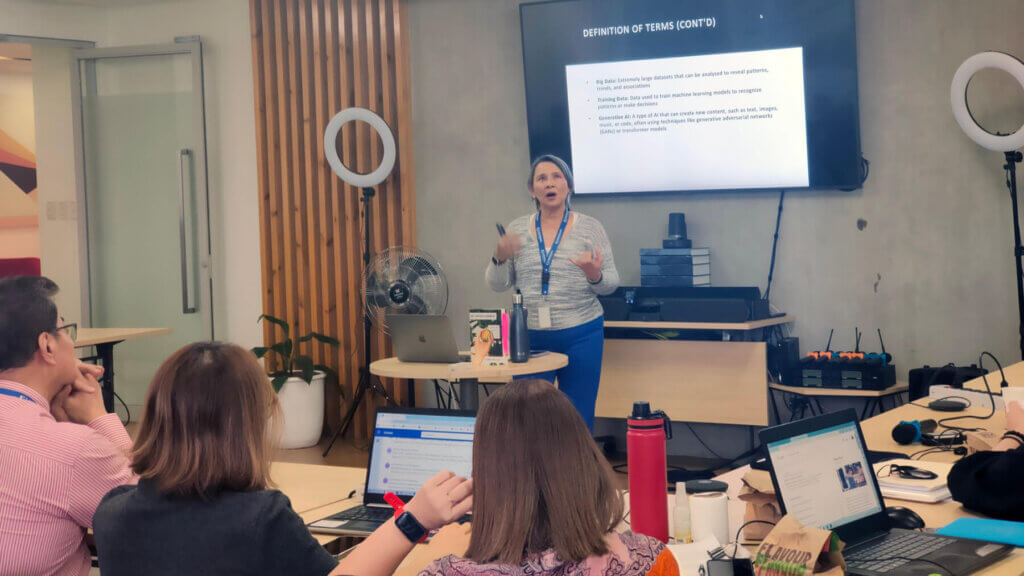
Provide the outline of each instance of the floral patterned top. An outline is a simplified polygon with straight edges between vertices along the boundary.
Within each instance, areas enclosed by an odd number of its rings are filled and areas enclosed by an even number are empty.
[[[525,559],[518,565],[489,563],[479,564],[471,560],[451,555],[436,560],[421,572],[418,576],[679,576],[676,560],[659,540],[628,531],[620,534],[609,534],[606,538],[610,552],[604,555],[591,557],[575,563],[564,562],[552,549]]]

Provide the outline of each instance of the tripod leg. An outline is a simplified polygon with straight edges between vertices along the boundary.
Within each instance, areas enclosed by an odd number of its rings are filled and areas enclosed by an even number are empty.
[[[366,390],[369,387],[367,382],[368,372],[361,370],[360,379],[356,389],[356,393],[339,427],[334,433],[329,443],[321,456],[326,457],[335,442],[340,436],[344,434],[354,417],[356,411],[360,405]]]
[[[367,387],[374,393],[382,396],[389,405],[394,406],[400,406],[394,398],[380,382],[379,379],[375,379],[372,375],[368,375],[370,383]]]

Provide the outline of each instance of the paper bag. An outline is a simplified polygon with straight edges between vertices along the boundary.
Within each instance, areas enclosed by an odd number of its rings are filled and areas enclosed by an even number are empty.
[[[774,492],[774,487],[771,481],[770,475],[767,471],[751,470],[743,477],[743,487],[737,497],[746,503],[746,508],[744,516],[744,523],[758,520],[767,522],[776,523],[782,518],[781,510]],[[770,524],[756,523],[744,527],[742,535],[745,540],[763,540],[772,528]]]
[[[765,538],[755,554],[753,562],[755,576],[787,576],[798,575],[843,576],[845,572],[845,564],[841,553],[843,544],[831,531],[806,527],[790,515],[785,515]]]
[[[1001,441],[1001,435],[985,430],[978,430],[965,433],[968,455],[981,451],[991,451],[994,446]]]

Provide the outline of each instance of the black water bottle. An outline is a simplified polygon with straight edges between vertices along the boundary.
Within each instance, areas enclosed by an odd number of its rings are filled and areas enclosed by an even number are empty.
[[[514,363],[523,363],[528,361],[530,354],[530,350],[529,335],[527,323],[527,316],[528,312],[523,305],[523,297],[520,291],[517,289],[513,297],[513,306],[510,318],[509,336],[510,342],[510,361]]]

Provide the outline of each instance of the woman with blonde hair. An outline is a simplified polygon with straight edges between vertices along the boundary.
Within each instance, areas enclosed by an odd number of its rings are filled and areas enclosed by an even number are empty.
[[[140,477],[138,486],[119,486],[106,495],[95,513],[93,524],[103,576],[139,575],[296,575],[356,574],[363,576],[391,573],[413,546],[391,519],[340,564],[314,539],[283,493],[269,488],[271,459],[276,438],[272,431],[279,412],[277,399],[262,368],[251,353],[233,344],[208,342],[191,344],[177,351],[160,366],[150,387],[132,456],[132,470]],[[472,505],[472,482],[445,471],[427,482],[405,508],[423,530],[435,529],[466,513]]]

